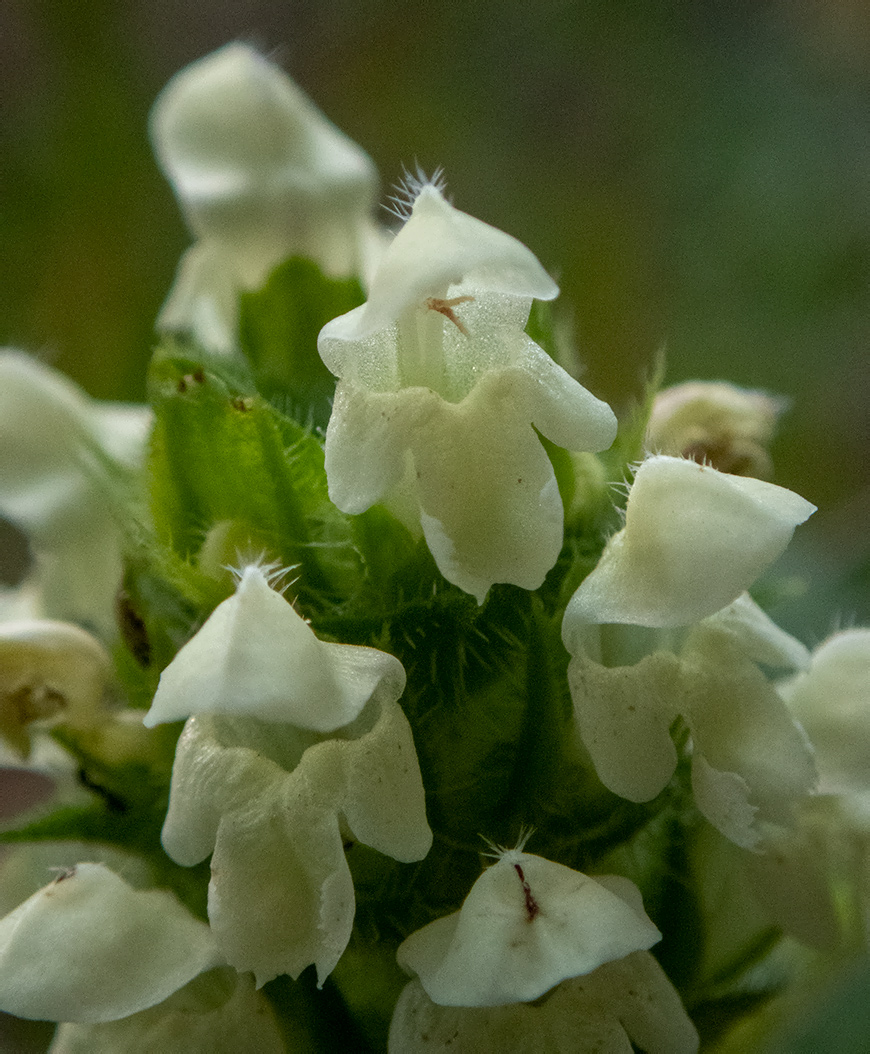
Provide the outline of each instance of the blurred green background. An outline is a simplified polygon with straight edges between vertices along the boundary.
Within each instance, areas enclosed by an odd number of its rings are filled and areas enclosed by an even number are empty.
[[[792,0],[729,2],[661,0],[423,3],[413,0],[199,1],[193,5],[154,0],[6,0],[0,8],[0,177],[4,240],[0,278],[2,340],[42,354],[100,397],[141,398],[153,322],[187,237],[168,188],[151,160],[145,127],[150,103],[169,76],[188,62],[237,37],[257,44],[283,64],[335,122],[372,153],[388,190],[405,165],[444,166],[455,204],[523,239],[558,277],[574,318],[588,387],[623,410],[637,392],[656,351],[667,348],[669,381],[718,377],[788,395],[793,401],[777,442],[778,479],[821,506],[782,567],[809,576],[814,590],[783,605],[784,624],[818,639],[830,629],[833,617],[870,619],[864,525],[870,512],[867,406],[870,384],[870,6],[865,0]]]

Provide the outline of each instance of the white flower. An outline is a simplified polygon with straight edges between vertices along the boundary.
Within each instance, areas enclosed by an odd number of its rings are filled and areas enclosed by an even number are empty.
[[[809,661],[805,647],[774,625],[744,592],[785,547],[795,528],[814,508],[791,491],[752,479],[730,476],[689,461],[658,455],[641,464],[629,495],[625,527],[609,541],[598,564],[569,602],[563,624],[563,640],[570,653],[569,680],[579,731],[604,785],[632,801],[649,801],[664,789],[676,769],[677,754],[669,729],[680,715],[692,734],[692,786],[698,808],[727,837],[744,848],[759,849],[768,834],[793,822],[792,807],[814,787],[815,775],[810,745],[757,664],[798,669]]]
[[[820,792],[842,795],[857,819],[861,816],[870,829],[870,687],[870,629],[856,628],[833,634],[814,651],[808,668],[788,681],[779,682],[778,690],[807,732],[815,749],[820,778]]]
[[[0,921],[0,1010],[27,1018],[75,1022],[104,1022],[126,1017],[159,1003],[199,974],[221,963],[209,927],[195,919],[167,890],[136,891],[102,864],[82,863],[60,875]]]
[[[88,624],[106,636],[113,633],[115,595],[122,571],[120,534],[113,517],[112,488],[119,486],[113,475],[136,467],[142,458],[151,417],[148,408],[93,401],[67,378],[22,353],[8,350],[0,352],[0,513],[28,536],[37,561],[36,580],[46,616]]]
[[[96,724],[103,710],[104,698],[111,671],[111,660],[103,645],[87,632],[71,624],[42,619],[28,619],[19,621],[0,622],[0,735],[25,757],[30,750],[30,725],[63,722],[73,727],[88,728]]]
[[[223,968],[197,978],[159,1004],[117,1021],[95,1024],[61,1024],[47,1054],[118,1054],[123,1051],[138,1054],[190,1054],[194,1052],[230,1051],[234,1054],[284,1054],[288,1049],[297,1050],[290,1039],[298,1027],[300,1033],[299,1050],[306,1050],[304,1028],[287,1021],[288,1042],[286,1046],[269,1001],[255,990],[252,977]]]
[[[330,322],[321,331],[318,347],[325,364],[340,379],[326,438],[326,468],[331,499],[343,512],[358,513],[403,491],[417,510],[417,519],[442,575],[482,601],[491,585],[500,581],[536,589],[556,560],[562,544],[563,510],[553,469],[534,429],[568,450],[600,450],[611,444],[617,427],[612,411],[564,372],[523,331],[533,298],[552,299],[559,291],[530,251],[512,237],[452,208],[432,183],[420,188],[408,219],[381,259],[366,304]]]
[[[322,642],[287,600],[267,583],[266,569],[254,564],[242,569],[235,594],[219,605],[163,672],[151,707],[143,722],[149,727],[203,713],[228,714],[284,723],[319,732],[330,732],[353,721],[376,691],[396,700],[405,688],[405,673],[397,658],[375,649]]]
[[[592,878],[557,863],[516,849],[501,852],[497,862],[479,877],[459,911],[436,920],[407,937],[396,953],[399,965],[416,975],[431,1000],[446,1006],[497,1006],[537,999],[564,979],[590,973],[602,964],[649,947],[662,936],[645,914],[637,888],[628,880],[614,875]]]
[[[155,103],[151,119],[151,134],[157,159],[177,194],[196,243],[183,257],[172,293],[163,308],[158,323],[162,329],[192,330],[207,348],[227,353],[235,346],[239,292],[260,287],[274,267],[295,254],[313,259],[329,276],[363,275],[373,254],[380,252],[383,236],[370,217],[377,190],[377,174],[368,156],[325,118],[281,70],[249,46],[235,42],[190,65],[173,78]]]
[[[320,642],[287,601],[270,588],[260,567],[245,568],[236,595],[223,603],[165,671],[148,722],[172,720],[191,712],[177,748],[162,844],[179,864],[192,867],[213,853],[208,915],[223,954],[238,970],[253,970],[260,985],[283,972],[295,976],[314,962],[320,982],[331,972],[350,938],[355,906],[353,886],[344,850],[346,834],[404,863],[424,858],[433,839],[425,817],[424,792],[410,727],[397,701],[405,686],[404,670],[396,658],[373,649]]]
[[[431,844],[431,833],[426,822],[423,789],[409,726],[395,700],[370,703],[357,725],[328,738],[254,720],[201,716],[189,718],[178,745],[163,841],[167,853],[181,865],[195,865],[213,852],[208,915],[223,954],[236,969],[254,971],[259,985],[284,972],[296,978],[306,966],[314,962],[321,984],[335,966],[350,938],[355,907],[353,885],[344,852],[345,833],[403,863],[423,859]]]
[[[442,1006],[430,1000],[419,980],[411,981],[401,993],[391,1021],[388,1054],[505,1054],[541,1054],[628,1054],[637,1047],[649,1054],[694,1054],[698,1049],[698,1035],[670,981],[649,951],[637,951],[615,961],[607,962],[589,974],[564,981],[542,1000],[490,1007]]]
[[[681,715],[692,735],[692,787],[699,810],[727,837],[744,848],[759,848],[769,828],[788,826],[792,820],[792,807],[815,786],[815,770],[808,741],[757,664],[792,668],[803,654],[801,645],[777,628],[746,595],[692,629],[675,649],[663,641],[637,661],[607,666],[590,655],[592,638],[587,634],[569,663],[569,681],[579,732],[604,785],[631,801],[649,801],[664,789],[676,769],[677,753],[669,730],[677,717]],[[594,630],[618,651],[619,632],[612,635],[613,626]]]
[[[747,477],[732,476],[686,459],[654,455],[640,464],[629,493],[624,528],[610,539],[595,569],[580,586],[568,606],[565,617],[566,634],[578,623],[621,623],[660,628],[686,626],[713,614],[740,596],[786,548],[796,527],[815,511],[815,507],[795,493],[775,485]]]

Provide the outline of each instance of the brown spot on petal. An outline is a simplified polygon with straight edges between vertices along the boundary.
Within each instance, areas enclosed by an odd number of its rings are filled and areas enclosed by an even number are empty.
[[[514,863],[514,867],[521,882],[524,894],[526,914],[528,922],[533,922],[536,917],[540,914],[540,907],[532,893],[528,882],[521,867],[518,863]]]

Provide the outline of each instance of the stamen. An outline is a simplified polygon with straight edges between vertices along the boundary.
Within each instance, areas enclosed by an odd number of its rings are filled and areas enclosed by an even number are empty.
[[[531,891],[529,884],[519,863],[514,863],[513,865],[521,882],[525,898],[525,906],[527,917],[527,921],[532,922],[537,917],[540,912],[540,908]]]
[[[443,299],[432,297],[427,298],[424,303],[427,309],[437,311],[453,322],[463,335],[469,336],[469,332],[462,321],[455,315],[453,308],[460,304],[473,301],[475,297],[468,295],[447,299]]]

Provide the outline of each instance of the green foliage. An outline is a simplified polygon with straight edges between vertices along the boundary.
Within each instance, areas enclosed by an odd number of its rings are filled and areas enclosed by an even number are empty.
[[[172,348],[157,351],[150,370],[149,390],[156,417],[149,463],[150,510],[156,539],[188,562],[199,557],[211,531],[229,523],[243,550],[237,556],[250,559],[262,554],[286,567],[298,567],[298,583],[294,588],[304,606],[323,604],[345,589],[359,572],[349,520],[328,501],[321,442],[306,428],[280,413],[245,380],[218,362],[204,362],[178,356]],[[226,561],[234,563],[235,553],[229,552]]]
[[[325,427],[328,420],[336,381],[316,352],[317,337],[321,328],[330,320],[362,304],[365,298],[361,285],[355,277],[338,279],[325,276],[313,261],[295,256],[278,266],[260,290],[243,293],[241,299],[239,333],[241,347],[252,367],[260,392],[309,426]]]
[[[763,1046],[763,1054],[816,1054],[821,1051],[835,1051],[839,1054],[866,1054],[870,1035],[870,1001],[866,998],[870,981],[870,959],[866,952],[847,965],[826,986],[822,996],[801,1007],[796,1014],[792,1015],[782,1033]]]

